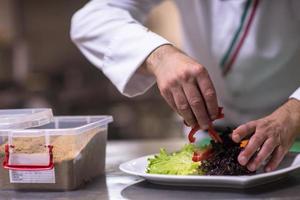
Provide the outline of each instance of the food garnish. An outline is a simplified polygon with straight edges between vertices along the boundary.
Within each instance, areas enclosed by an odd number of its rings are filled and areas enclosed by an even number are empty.
[[[250,171],[244,166],[240,165],[237,159],[238,155],[244,148],[247,144],[248,140],[244,140],[240,143],[233,142],[229,136],[230,130],[222,133],[220,137],[224,143],[217,142],[212,139],[210,142],[210,144],[203,147],[196,146],[195,143],[186,144],[180,151],[173,153],[167,153],[165,149],[161,149],[160,153],[152,158],[148,158],[148,164],[147,173],[156,174],[181,175],[247,175],[255,173]]]

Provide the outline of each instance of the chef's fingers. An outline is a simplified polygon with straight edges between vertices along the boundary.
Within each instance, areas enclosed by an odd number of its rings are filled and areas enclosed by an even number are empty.
[[[232,132],[232,136],[231,136],[233,141],[237,143],[238,143],[244,138],[249,135],[253,134],[255,132],[256,126],[256,122],[254,121],[250,121],[252,122],[249,122],[240,126],[237,128]]]
[[[271,155],[274,150],[279,144],[272,138],[268,138],[264,143],[263,145],[256,156],[253,159],[247,166],[247,167],[250,171],[254,171],[258,169],[267,158]]]
[[[184,83],[183,85],[183,89],[190,106],[190,108],[191,108],[200,128],[204,130],[208,128],[208,125],[210,121],[210,117],[209,117],[203,100],[199,89],[196,82],[192,80],[187,83]]]
[[[288,151],[289,150],[285,150],[282,146],[278,146],[274,151],[271,156],[271,158],[267,164],[265,168],[265,171],[269,172],[275,170],[278,166],[280,162],[281,162],[285,155]]]
[[[176,107],[177,112],[183,117],[186,123],[190,126],[194,126],[198,123],[197,122],[191,109],[187,99],[183,90],[180,86],[176,86],[171,89],[172,91],[172,93]]]
[[[264,132],[257,129],[254,135],[250,138],[248,143],[243,151],[239,154],[238,159],[239,163],[242,165],[246,165],[251,158],[258,149],[260,148],[267,138],[267,136]]]
[[[170,107],[176,112],[177,112],[176,103],[175,105],[174,99],[172,93],[168,90],[161,90],[161,92],[160,90],[161,94]]]
[[[217,119],[218,113],[218,105],[216,92],[212,82],[206,69],[202,66],[198,68],[199,69],[196,73],[196,74],[198,85],[201,91],[201,93],[205,101],[205,104],[209,113],[211,121]]]

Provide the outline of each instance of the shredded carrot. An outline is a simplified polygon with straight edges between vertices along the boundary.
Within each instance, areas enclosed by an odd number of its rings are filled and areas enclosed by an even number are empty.
[[[247,145],[249,141],[247,138],[246,140],[242,140],[240,143],[240,147],[243,148],[245,148]]]

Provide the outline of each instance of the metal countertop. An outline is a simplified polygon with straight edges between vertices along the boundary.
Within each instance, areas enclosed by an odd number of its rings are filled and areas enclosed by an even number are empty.
[[[79,190],[66,192],[36,192],[14,191],[0,191],[0,200],[19,200],[17,199],[28,200],[46,199],[57,200],[92,200],[121,199],[152,200],[161,199],[165,200],[170,199],[255,199],[300,199],[300,174],[295,174],[277,182],[249,189],[232,189],[189,187],[177,187],[156,185],[149,183],[138,177],[128,175],[120,171],[118,167],[120,163],[145,155],[157,153],[159,148],[163,147],[170,151],[174,151],[179,149],[183,145],[185,141],[177,139],[171,140],[133,140],[113,142],[108,142],[107,148],[106,167],[106,175],[96,179]]]

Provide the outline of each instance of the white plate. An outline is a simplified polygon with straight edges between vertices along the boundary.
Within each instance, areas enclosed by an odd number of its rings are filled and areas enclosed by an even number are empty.
[[[266,173],[261,172],[254,175],[236,176],[207,176],[185,175],[187,176],[179,175],[170,175],[150,174],[146,173],[147,161],[148,157],[153,157],[154,155],[145,156],[124,163],[120,165],[120,170],[126,173],[139,176],[151,182],[156,184],[167,185],[190,186],[218,187],[235,188],[247,188],[267,183],[276,181],[285,177],[292,172],[300,169],[300,154],[288,154],[285,158],[278,170],[272,172]]]

